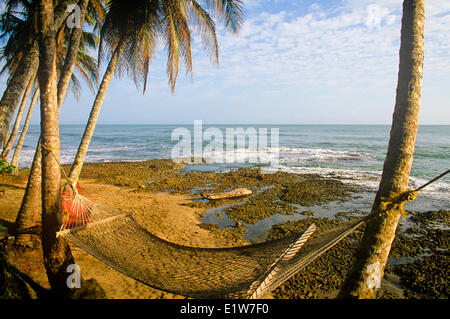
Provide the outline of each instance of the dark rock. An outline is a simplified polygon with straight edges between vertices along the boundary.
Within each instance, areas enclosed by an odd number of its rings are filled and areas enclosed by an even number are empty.
[[[100,285],[100,284],[94,279],[83,280],[81,288],[76,289],[76,287],[74,290],[72,296],[73,299],[106,299],[106,294],[104,290]]]

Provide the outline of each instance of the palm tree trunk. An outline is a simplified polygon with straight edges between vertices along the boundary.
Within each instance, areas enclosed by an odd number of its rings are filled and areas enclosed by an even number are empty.
[[[59,162],[60,152],[59,121],[57,94],[56,45],[54,23],[53,0],[40,0],[38,14],[39,26],[39,42],[40,58],[38,78],[41,90],[40,99],[41,118],[42,170],[42,182],[41,186],[42,202],[42,243],[45,268],[52,292],[58,297],[69,297],[71,292],[66,283],[67,274],[66,269],[71,264],[75,263],[69,247],[66,241],[56,237],[61,216],[61,187]]]
[[[9,133],[10,127],[8,126],[9,127],[5,127],[5,135],[3,136],[3,140],[0,140],[0,147],[6,145],[8,140],[9,140]]]
[[[82,26],[79,28],[74,28],[71,33],[68,51],[61,72],[61,76],[58,82],[57,90],[58,108],[59,110],[63,102],[69,85],[73,70],[77,57],[78,50],[80,43],[82,32],[83,31]],[[80,6],[80,22],[84,24],[86,11],[90,0],[81,0],[79,4]]]
[[[18,234],[19,231],[33,226],[37,216],[39,216],[41,212],[41,173],[41,141],[39,140],[34,157],[24,196],[18,213],[14,225],[15,241],[15,245],[24,247],[29,246],[31,236],[27,234]]]
[[[116,68],[119,59],[126,45],[126,41],[122,38],[115,49],[104,75],[91,110],[89,118],[81,141],[76,155],[74,163],[70,172],[69,177],[74,186],[77,183],[88,148],[93,135],[99,114],[105,97]]]
[[[15,229],[18,230],[24,229],[24,225],[29,225],[32,221],[31,217],[33,216],[40,205],[40,198],[35,196],[35,194],[40,192],[41,180],[41,158],[42,154],[41,149],[41,138],[40,136],[38,143],[32,165],[26,190],[24,195],[23,202],[17,216],[16,220]],[[69,48],[62,70],[60,79],[58,82],[57,96],[58,114],[60,110],[68,87],[68,82],[70,79],[74,65],[77,60],[72,57],[76,57],[80,40],[82,33],[82,29],[74,28],[70,39]],[[85,13],[88,1],[84,0],[84,12],[80,18],[81,23],[84,23]],[[21,239],[17,242],[21,244],[26,241],[20,237],[23,235],[16,235]],[[23,222],[17,223],[17,221],[21,221],[28,218],[28,223]]]
[[[14,153],[12,158],[11,163],[15,168],[13,173],[16,174],[18,173],[18,164],[19,158],[28,129],[34,107],[35,104],[38,97],[39,91],[39,87],[37,87],[34,92],[28,111],[25,122],[24,123],[20,137],[16,145]]]
[[[77,4],[79,5],[80,0],[63,0],[58,2],[60,3],[55,7],[54,12],[54,25],[56,29],[60,29],[63,24],[66,23],[66,19],[67,19],[70,13],[70,12],[67,11],[68,6],[72,4]]]
[[[32,77],[27,86],[25,90],[25,92],[22,98],[22,101],[19,108],[14,125],[10,135],[8,141],[4,147],[0,157],[5,159],[8,157],[9,153],[12,148],[18,132],[23,114],[30,94],[35,81],[36,76],[36,72]]]
[[[32,76],[36,73],[39,61],[39,52],[37,44],[36,42],[22,59],[18,67],[11,78],[6,88],[0,101],[0,142],[5,141],[5,137],[8,135],[8,131],[14,114],[19,104],[20,98],[23,94]]]
[[[382,197],[390,198],[403,192],[407,189],[413,158],[415,141],[418,128],[418,119],[421,95],[424,51],[425,0],[404,0],[401,36],[400,60],[395,108],[393,118],[388,149],[383,169],[380,185],[371,212],[381,212],[380,201]],[[340,296],[346,298],[375,298],[377,289],[381,280],[398,224],[400,215],[398,211],[394,214],[382,214],[368,223],[353,266],[344,284]]]

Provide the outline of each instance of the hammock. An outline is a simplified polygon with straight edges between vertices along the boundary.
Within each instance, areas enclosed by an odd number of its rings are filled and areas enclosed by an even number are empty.
[[[144,284],[163,291],[194,298],[261,298],[281,284],[363,224],[364,220],[342,225],[338,228],[316,236],[312,236],[316,229],[314,223],[302,234],[295,234],[283,239],[245,246],[228,248],[200,248],[183,246],[166,241],[152,234],[138,224],[131,214],[97,201],[93,201],[75,191],[63,191],[63,220],[61,228],[57,235],[64,238],[111,267]]]
[[[61,236],[111,267],[140,282],[160,290],[194,298],[261,298],[283,283],[350,234],[376,214],[372,213],[356,221],[344,223],[334,229],[313,235],[317,227],[313,224],[302,234],[295,234],[282,239],[251,245],[229,248],[199,248],[183,246],[166,241],[150,233],[135,221],[131,214],[90,199],[80,194],[74,186],[63,191],[63,222],[57,236]],[[412,200],[418,191],[450,172],[448,171],[415,190],[406,192],[395,198],[385,200],[386,211],[393,209],[402,209],[404,202]]]

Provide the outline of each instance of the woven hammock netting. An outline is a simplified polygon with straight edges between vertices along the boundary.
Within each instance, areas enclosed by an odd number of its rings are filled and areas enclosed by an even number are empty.
[[[344,223],[337,228],[319,233],[313,224],[302,234],[297,234],[278,240],[238,247],[226,248],[199,248],[183,246],[166,241],[152,234],[136,222],[132,215],[98,201],[93,201],[75,191],[65,190],[62,194],[63,217],[61,229],[57,234],[111,267],[140,282],[157,289],[193,298],[261,298],[291,277],[364,223],[363,220]]]

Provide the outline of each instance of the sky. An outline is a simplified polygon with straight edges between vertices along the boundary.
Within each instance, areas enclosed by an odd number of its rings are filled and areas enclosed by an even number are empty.
[[[175,93],[171,93],[166,72],[167,53],[162,44],[151,64],[148,88],[144,95],[127,76],[113,78],[99,118],[98,124],[192,124],[194,120],[202,120],[204,124],[390,124],[394,107],[398,71],[402,6],[402,0],[336,0],[318,1],[296,0],[243,0],[245,13],[244,23],[238,35],[231,34],[218,24],[218,37],[220,52],[220,67],[212,63],[198,36],[194,36],[193,53],[193,76],[185,75],[184,69],[180,71]],[[424,74],[419,124],[450,124],[450,0],[426,0],[426,9]],[[85,124],[95,95],[85,86],[79,101],[69,92],[62,109],[60,124]],[[34,113],[32,123],[39,124],[39,112]]]

